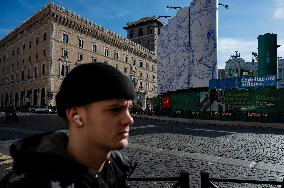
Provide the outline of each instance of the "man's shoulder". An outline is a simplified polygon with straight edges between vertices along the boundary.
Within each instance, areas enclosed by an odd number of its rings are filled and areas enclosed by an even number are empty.
[[[121,171],[127,176],[128,176],[133,173],[137,165],[137,163],[132,161],[125,155],[120,152],[115,150],[111,152],[110,161],[114,162],[115,164],[119,169]]]
[[[29,185],[31,183],[27,177],[25,173],[19,174],[17,174],[13,172],[10,172],[4,176],[0,182],[0,187],[3,188],[16,188],[25,187]]]
[[[58,182],[54,181],[50,181],[50,180],[32,176],[28,176],[24,173],[20,174],[17,174],[13,172],[10,172],[4,176],[0,182],[0,188],[22,188],[26,187],[33,188],[39,188],[37,187],[44,188],[62,188],[61,184]],[[65,187],[63,188],[67,188],[69,187]]]

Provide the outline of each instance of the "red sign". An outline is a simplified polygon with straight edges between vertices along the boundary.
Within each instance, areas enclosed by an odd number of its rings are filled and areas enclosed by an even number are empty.
[[[166,108],[170,108],[170,97],[163,97],[162,100],[162,109]]]

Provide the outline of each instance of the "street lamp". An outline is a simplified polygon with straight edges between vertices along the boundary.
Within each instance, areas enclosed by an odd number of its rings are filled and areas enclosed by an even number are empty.
[[[168,18],[172,16],[158,16],[158,20],[160,18]]]
[[[175,7],[167,6],[167,8],[172,9],[181,9],[181,7]]]
[[[218,5],[224,6],[227,10],[229,7],[229,5],[221,4],[223,3],[218,3]]]

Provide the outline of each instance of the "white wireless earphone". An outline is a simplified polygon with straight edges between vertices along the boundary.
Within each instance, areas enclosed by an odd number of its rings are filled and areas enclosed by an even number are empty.
[[[73,116],[74,120],[80,125],[82,126],[83,124],[80,118],[80,116],[81,115],[77,114]]]

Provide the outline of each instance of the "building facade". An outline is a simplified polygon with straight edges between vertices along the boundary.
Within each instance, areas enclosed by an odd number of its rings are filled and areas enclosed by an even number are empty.
[[[244,62],[246,61],[242,58],[238,57],[232,57],[232,58],[226,61],[225,64],[225,77],[234,77],[251,76],[257,76],[258,70],[258,63],[256,62]]]
[[[49,4],[19,26],[0,41],[0,105],[6,107],[11,104],[17,107],[23,107],[47,105],[55,106],[55,96],[59,89],[61,82],[68,72],[78,65],[85,63],[95,62],[103,62],[114,66],[130,77],[134,84],[137,93],[137,97],[134,102],[141,103],[142,107],[145,107],[147,101],[156,95],[157,89],[156,79],[157,75],[156,56],[155,52],[141,46],[86,19],[82,18],[78,15],[53,4]]]
[[[154,16],[152,17],[146,17],[138,20],[134,22],[128,22],[126,27],[123,28],[127,31],[127,38],[138,44],[139,44],[152,51],[156,52],[157,42],[160,29],[163,25],[163,23],[158,19],[159,18]]]
[[[204,0],[195,0],[191,2],[190,7],[185,7],[177,11],[176,16],[171,18],[168,24],[162,27],[158,40],[158,47],[157,51],[158,57],[157,61],[158,71],[158,94],[162,94],[167,92],[198,87],[208,87],[210,79],[214,79],[217,78],[217,27],[218,29],[217,20],[217,0],[208,1]]]

